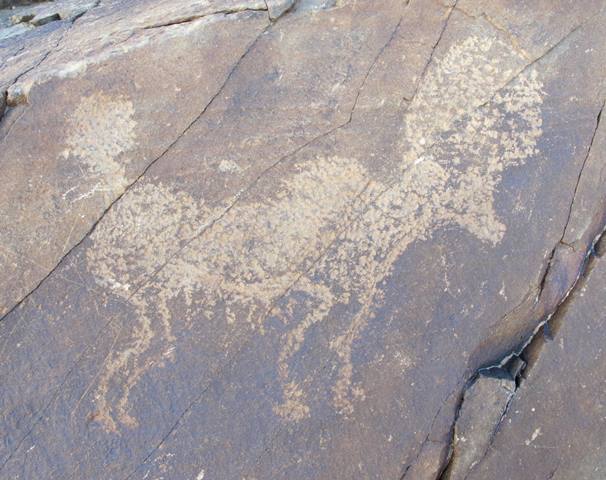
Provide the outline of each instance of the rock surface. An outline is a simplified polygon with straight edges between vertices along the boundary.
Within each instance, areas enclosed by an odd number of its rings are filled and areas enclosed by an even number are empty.
[[[490,478],[517,479],[521,478],[562,480],[567,479],[598,479],[606,477],[606,413],[606,396],[605,392],[606,364],[602,332],[606,319],[606,262],[600,257],[566,305],[566,309],[553,319],[553,339],[545,340],[540,336],[532,354],[535,358],[532,368],[517,392],[489,449],[467,478],[476,480]]]
[[[467,478],[470,472],[483,458],[490,445],[494,434],[493,430],[500,422],[507,409],[515,390],[515,379],[507,375],[492,375],[481,373],[471,386],[466,389],[455,425],[452,445],[451,460],[445,473],[446,478],[454,480],[461,480]]]
[[[0,168],[5,187],[0,191],[0,426],[0,479],[386,479],[603,478],[603,324],[605,276],[594,245],[606,225],[606,126],[600,121],[606,95],[606,8],[602,1],[282,0],[64,0],[0,9]],[[509,371],[509,381],[485,374],[492,370]]]

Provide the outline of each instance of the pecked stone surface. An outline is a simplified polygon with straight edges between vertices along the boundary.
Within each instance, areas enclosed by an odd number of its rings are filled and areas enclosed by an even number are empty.
[[[479,1],[193,1],[134,0],[94,3],[73,1],[59,14],[60,2],[22,6],[0,33],[0,83],[6,108],[0,121],[0,168],[6,181],[0,193],[0,312],[0,478],[219,478],[439,478],[449,461],[452,428],[463,392],[476,371],[516,350],[563,300],[585,266],[584,257],[604,225],[602,110],[605,96],[606,13],[601,1],[551,2]],[[540,473],[542,466],[531,459],[523,471]]]

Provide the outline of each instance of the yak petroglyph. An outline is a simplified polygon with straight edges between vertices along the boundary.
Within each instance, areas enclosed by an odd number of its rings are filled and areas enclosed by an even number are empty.
[[[312,326],[331,320],[337,305],[348,306],[344,329],[328,343],[337,365],[330,402],[344,416],[352,413],[356,401],[364,398],[364,386],[355,381],[352,351],[383,298],[382,285],[392,272],[393,266],[412,242],[429,238],[435,230],[448,226],[462,227],[479,240],[493,246],[502,239],[506,229],[495,211],[495,193],[505,169],[522,164],[535,154],[541,132],[542,84],[531,69],[499,91],[494,86],[506,84],[514,74],[502,68],[496,54],[519,55],[499,39],[473,36],[451,48],[429,68],[416,96],[403,115],[397,158],[390,159],[394,173],[389,182],[372,177],[361,158],[317,156],[298,161],[281,182],[280,188],[238,201],[229,211],[206,207],[204,201],[162,184],[135,187],[107,215],[92,236],[94,244],[87,254],[88,265],[99,283],[128,301],[137,314],[137,323],[124,329],[114,351],[110,353],[97,380],[95,417],[109,430],[138,424],[129,413],[129,394],[147,371],[175,358],[180,340],[173,335],[173,322],[209,322],[220,317],[233,332],[245,326],[260,335],[266,334],[265,320],[275,316],[288,329],[281,340],[281,350],[275,361],[282,394],[273,407],[275,413],[288,421],[299,421],[311,415],[307,378],[298,378],[293,366]],[[178,299],[187,308],[175,316],[172,307]],[[115,140],[122,150],[127,147],[130,138]],[[480,106],[477,100],[492,91],[493,95]],[[108,398],[110,391],[121,392],[116,402]],[[178,252],[176,245],[186,241],[189,245]],[[228,168],[234,176],[240,169]]]

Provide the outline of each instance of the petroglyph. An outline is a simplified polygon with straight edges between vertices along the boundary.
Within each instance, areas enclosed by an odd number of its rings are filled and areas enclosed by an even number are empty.
[[[479,240],[493,246],[503,238],[506,228],[494,210],[494,196],[504,169],[521,164],[534,155],[541,132],[542,85],[532,69],[491,99],[486,95],[513,76],[494,55],[519,55],[496,38],[470,37],[450,50],[432,66],[403,118],[398,156],[390,161],[394,173],[389,182],[370,177],[363,159],[318,156],[299,161],[269,193],[259,188],[254,197],[243,199],[208,229],[201,228],[220,216],[220,212],[168,187],[147,185],[133,191],[99,226],[87,259],[98,282],[129,301],[137,313],[137,324],[129,326],[117,348],[108,357],[96,389],[96,418],[109,430],[117,430],[119,424],[135,427],[136,421],[129,413],[129,393],[148,369],[173,359],[180,340],[173,333],[173,322],[182,322],[185,331],[195,323],[220,319],[235,331],[245,325],[259,334],[265,333],[264,321],[270,314],[291,329],[282,337],[282,349],[275,361],[283,398],[274,405],[274,412],[288,421],[300,421],[312,413],[305,386],[313,380],[299,377],[293,366],[312,326],[329,320],[342,330],[328,344],[337,363],[331,402],[339,414],[352,414],[355,400],[365,398],[363,386],[354,381],[353,348],[383,299],[382,283],[391,275],[394,264],[412,242],[429,238],[436,229],[451,226],[462,227]],[[194,239],[182,253],[171,259],[175,242]],[[145,275],[155,271],[154,280],[135,291]],[[337,305],[346,306],[347,313],[334,314]],[[114,403],[108,396],[115,391],[122,392]],[[177,300],[181,307],[178,316],[171,310]],[[486,98],[486,104],[478,109],[478,99]],[[239,174],[232,167],[219,170]],[[124,148],[126,140],[115,141]]]
[[[352,414],[354,398],[364,398],[362,386],[353,382],[352,350],[354,344],[382,301],[381,283],[390,275],[394,264],[412,242],[428,238],[436,229],[451,225],[462,227],[482,241],[495,244],[501,240],[506,230],[494,211],[494,194],[504,169],[522,163],[536,152],[537,141],[541,134],[541,84],[534,70],[524,75],[510,87],[497,94],[484,108],[475,109],[473,102],[512,73],[498,69],[498,62],[490,60],[495,51],[501,51],[506,45],[497,40],[472,37],[451,48],[429,73],[403,120],[401,145],[402,157],[397,181],[389,187],[376,184],[376,199],[337,242],[313,272],[297,287],[314,295],[314,308],[286,338],[281,359],[289,359],[299,349],[308,328],[330,314],[335,304],[335,292],[340,292],[339,299],[350,298],[348,311],[356,311],[342,334],[332,339],[330,345],[341,364],[333,389],[333,405],[341,414]],[[286,375],[281,375],[284,382],[283,403],[273,410],[289,420],[299,420],[310,414],[299,383]],[[280,372],[287,372],[288,368],[280,363]]]
[[[336,157],[303,162],[296,174],[285,180],[275,197],[234,207],[223,221],[216,224],[189,247],[183,256],[178,256],[158,272],[154,282],[129,295],[129,290],[167,256],[166,247],[174,244],[174,238],[190,238],[194,228],[209,222],[214,213],[183,194],[176,194],[165,187],[146,186],[133,191],[113,215],[103,222],[93,237],[94,245],[86,259],[98,282],[130,301],[137,312],[138,321],[129,335],[130,343],[127,348],[111,355],[99,382],[96,419],[102,421],[108,430],[117,429],[111,405],[107,400],[110,381],[119,377],[124,393],[117,402],[116,416],[124,425],[136,425],[135,421],[126,411],[129,391],[150,365],[161,363],[165,358],[152,359],[145,356],[155,336],[154,319],[161,325],[160,341],[169,346],[175,341],[171,327],[172,315],[168,304],[179,297],[189,309],[183,321],[190,322],[192,317],[211,318],[220,310],[228,324],[245,320],[251,328],[263,330],[260,321],[273,304],[301,274],[298,267],[336,235],[326,227],[347,219],[347,210],[355,205],[354,199],[365,189],[367,174],[357,161]]]
[[[212,214],[201,201],[197,201],[185,192],[176,192],[161,184],[140,184],[134,186],[98,226],[91,236],[95,247],[87,250],[87,263],[97,282],[131,303],[137,313],[138,322],[133,326],[129,345],[123,350],[112,355],[106,362],[105,368],[100,377],[97,399],[98,412],[94,415],[108,430],[117,431],[113,416],[111,402],[107,401],[108,382],[115,375],[128,372],[124,378],[124,394],[117,402],[115,409],[123,424],[136,426],[136,420],[127,413],[128,392],[146,368],[139,357],[150,345],[155,333],[152,326],[150,309],[163,309],[162,331],[164,340],[170,345],[175,340],[169,320],[165,296],[157,298],[151,305],[145,297],[133,294],[146,276],[151,274],[164,263],[175,250],[177,242],[191,237],[194,227]],[[168,358],[172,358],[172,350],[167,348]]]
[[[119,203],[108,213],[107,220],[100,223],[91,236],[96,248],[87,250],[87,260],[98,283],[111,289],[123,298],[129,298],[132,291],[145,275],[149,274],[166,261],[175,248],[175,241],[187,239],[193,235],[195,226],[207,219],[211,214],[210,209],[204,207],[203,202],[195,200],[187,193],[173,190],[162,184],[148,184],[136,184]]]
[[[68,122],[68,134],[66,140],[67,147],[63,152],[64,159],[73,158],[83,167],[88,176],[98,180],[96,187],[96,192],[121,192],[128,184],[125,174],[125,168],[128,158],[120,156],[135,146],[135,131],[136,123],[133,119],[134,109],[132,102],[122,96],[112,96],[102,93],[94,93],[89,96],[82,98]],[[88,192],[81,192],[84,199]]]
[[[296,421],[309,416],[310,408],[304,403],[304,392],[298,384],[290,379],[289,360],[298,352],[305,340],[305,334],[310,327],[322,320],[329,314],[330,310],[336,299],[329,287],[311,282],[305,277],[298,282],[297,287],[309,296],[303,309],[310,311],[299,324],[286,335],[283,341],[284,345],[279,355],[278,364],[278,371],[279,377],[283,384],[284,403],[275,407],[274,411],[279,415],[287,419]],[[348,299],[341,296],[340,301],[345,303]],[[292,316],[292,311],[288,313]]]

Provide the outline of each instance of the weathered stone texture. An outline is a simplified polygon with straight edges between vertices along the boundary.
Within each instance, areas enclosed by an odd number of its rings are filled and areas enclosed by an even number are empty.
[[[65,1],[18,7],[0,14],[0,85],[5,109],[0,121],[0,170],[5,181],[0,196],[0,433],[0,478],[222,479],[477,478],[546,478],[557,468],[562,479],[603,467],[597,453],[602,429],[592,425],[591,450],[579,463],[545,415],[557,413],[573,444],[581,444],[583,426],[599,416],[598,376],[600,371],[599,261],[587,261],[605,224],[605,128],[600,121],[606,95],[606,10],[601,0],[520,2],[512,0],[258,1],[197,1],[130,0],[101,2]],[[529,361],[519,388],[513,374],[505,391],[492,389],[496,380],[477,371],[520,357]],[[545,321],[561,319],[554,341],[540,350],[533,336]],[[595,312],[591,336],[575,325],[587,312]],[[554,394],[537,417],[528,412],[548,391]],[[587,385],[570,394],[566,374]],[[539,460],[538,443],[548,438],[551,451]],[[559,346],[565,327],[564,345],[586,345],[581,353]],[[593,265],[589,279],[578,279]],[[523,447],[513,439],[531,438]]]
[[[554,320],[552,341],[539,338],[541,345],[536,348],[541,350],[526,378],[517,392],[486,455],[467,478],[474,480],[488,478],[519,479],[598,479],[606,476],[606,466],[603,453],[606,443],[604,378],[606,374],[603,339],[601,333],[604,327],[606,272],[604,260],[600,258],[593,263],[591,270],[567,303],[567,307]]]

